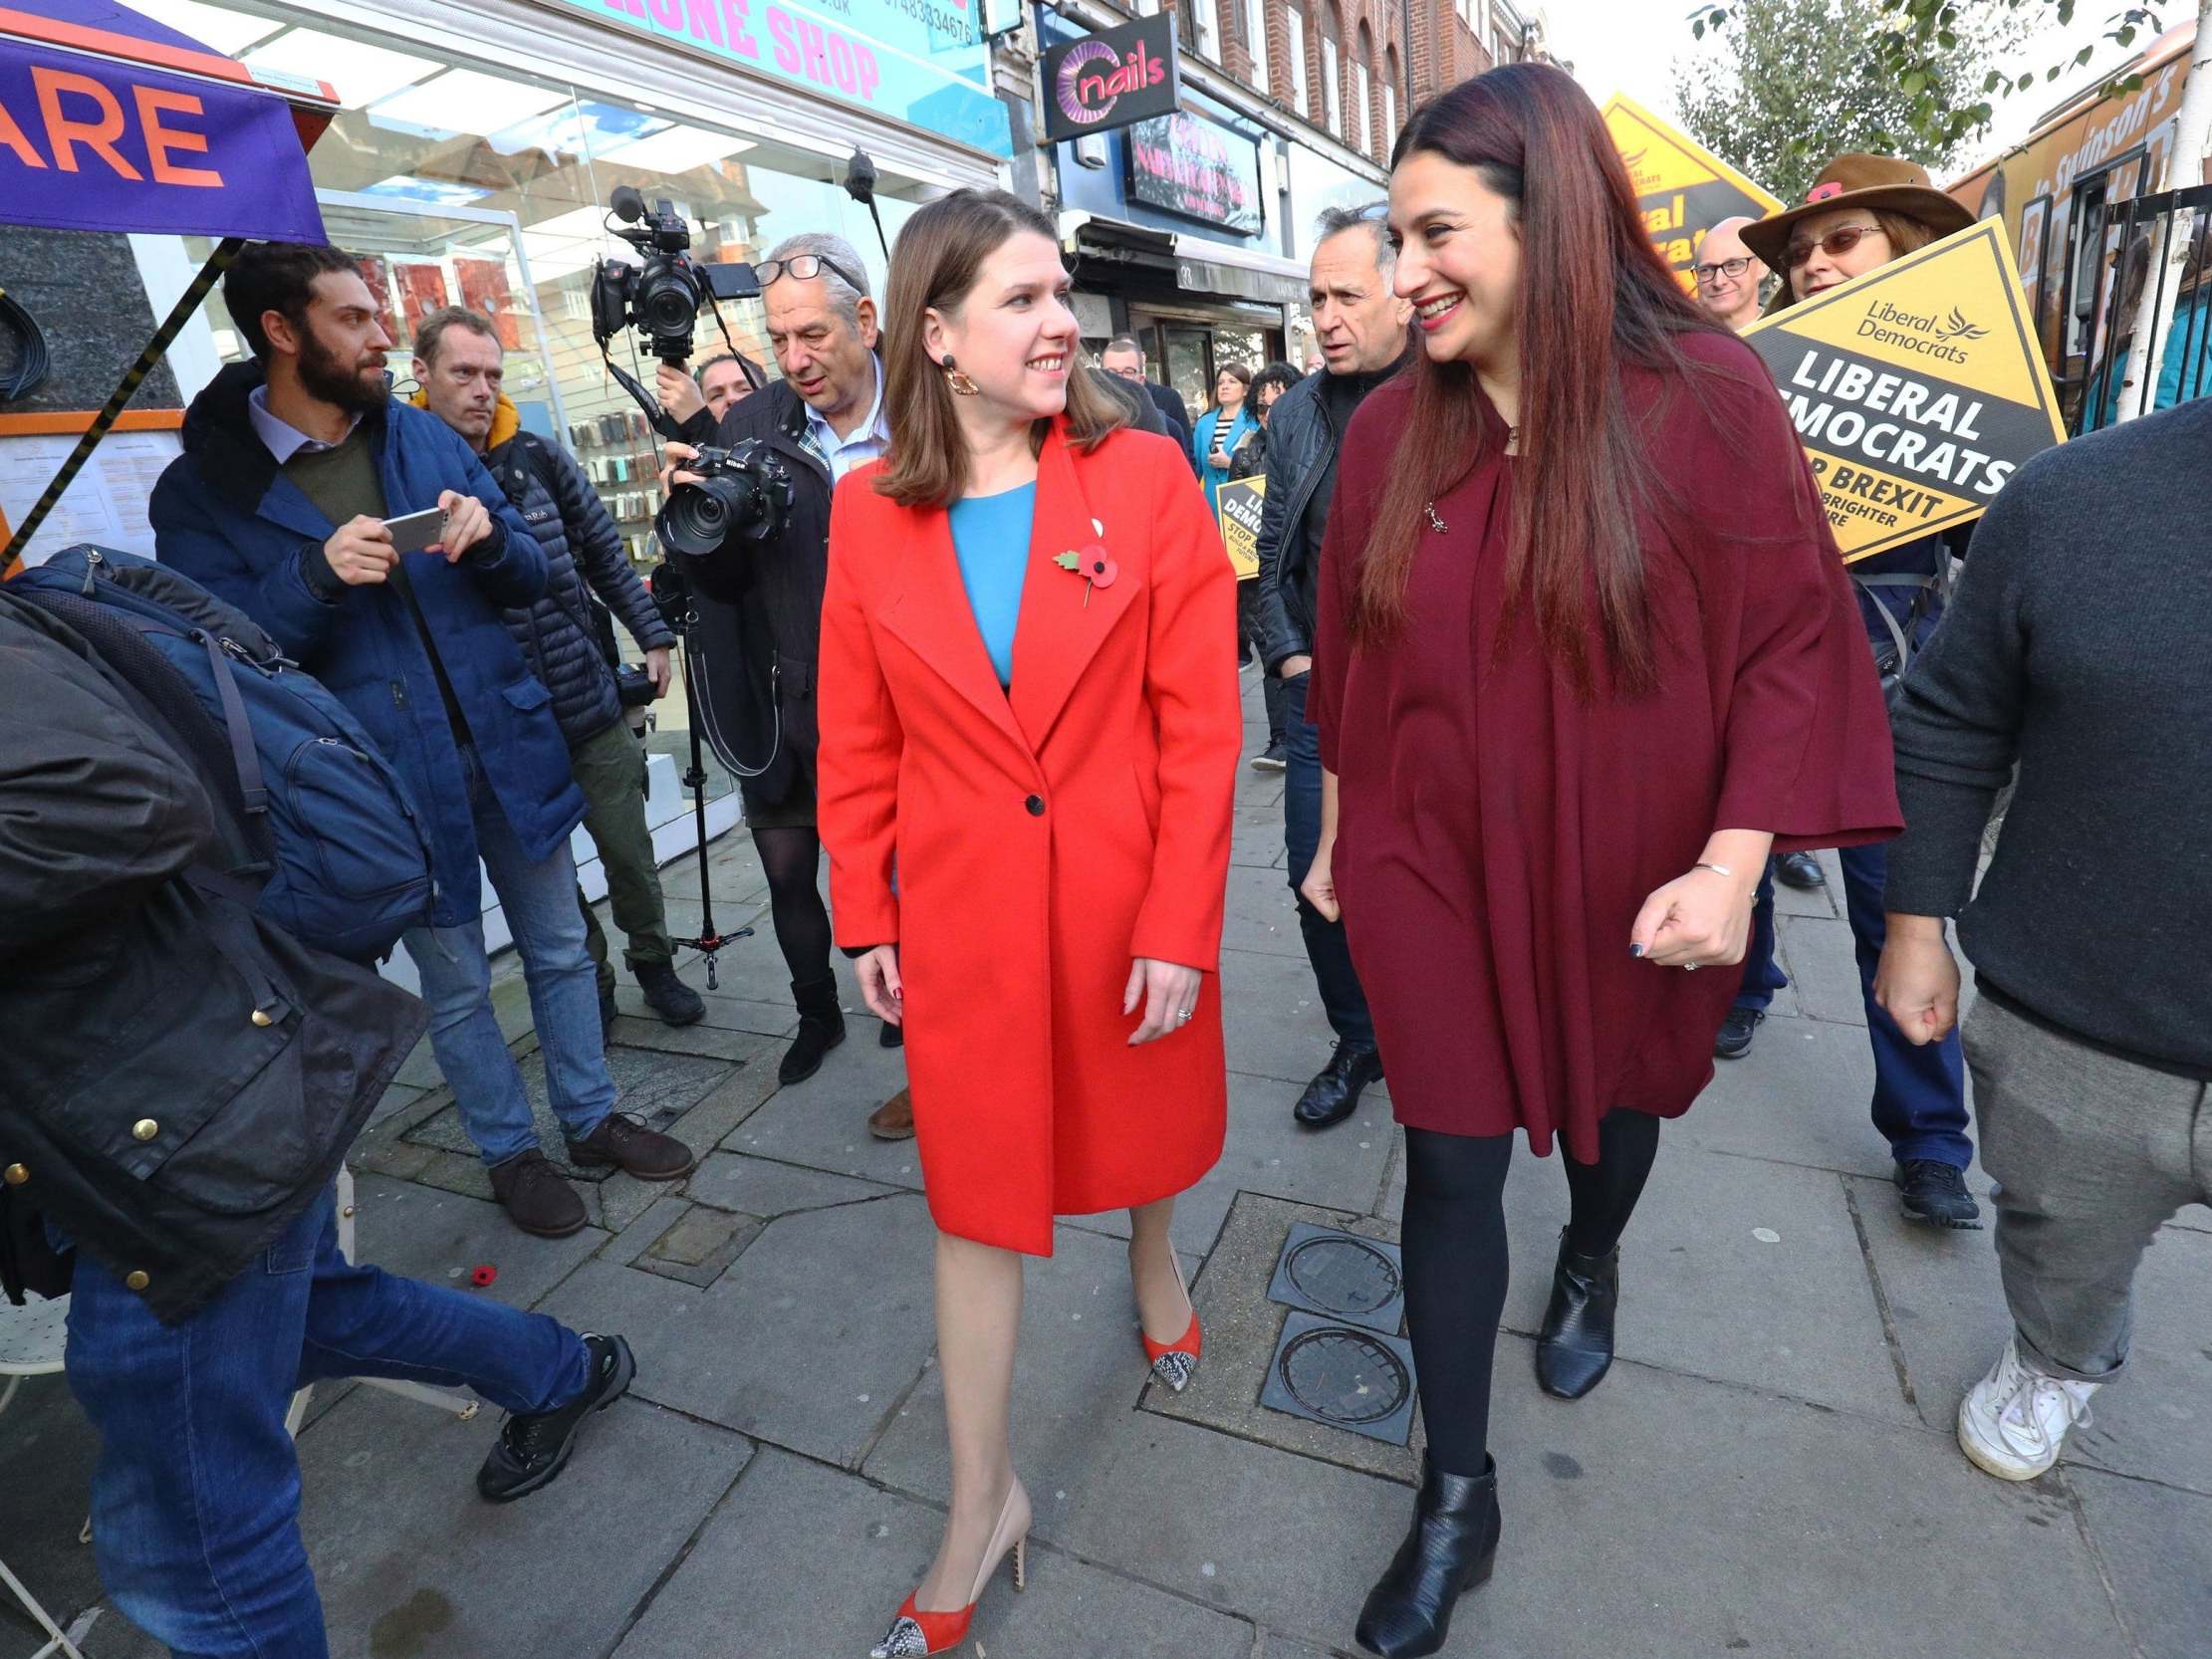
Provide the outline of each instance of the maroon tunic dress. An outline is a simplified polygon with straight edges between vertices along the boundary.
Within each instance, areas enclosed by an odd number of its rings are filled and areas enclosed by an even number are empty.
[[[1340,778],[1340,823],[1332,869],[1401,1124],[1480,1137],[1524,1128],[1539,1155],[1561,1134],[1578,1162],[1598,1159],[1597,1120],[1614,1106],[1679,1116],[1713,1075],[1712,1044],[1742,976],[1731,966],[1690,973],[1630,956],[1630,927],[1649,893],[1692,867],[1715,829],[1772,830],[1776,851],[1856,844],[1900,830],[1886,716],[1849,586],[1803,452],[1766,368],[1733,337],[1698,335],[1685,344],[1711,371],[1695,382],[1630,370],[1623,391],[1645,434],[1660,488],[1641,536],[1659,684],[1644,698],[1580,697],[1542,652],[1526,603],[1507,617],[1502,582],[1516,462],[1493,448],[1433,506],[1445,529],[1427,529],[1411,570],[1407,630],[1387,647],[1352,649],[1345,633],[1358,566],[1411,402],[1402,378],[1370,395],[1348,429],[1322,562],[1310,717],[1318,723],[1323,764]]]

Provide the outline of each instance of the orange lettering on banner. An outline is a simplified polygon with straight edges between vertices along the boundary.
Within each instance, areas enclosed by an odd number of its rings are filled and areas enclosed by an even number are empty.
[[[0,145],[11,150],[23,165],[30,168],[44,169],[49,165],[25,135],[4,104],[0,104]]]
[[[119,176],[133,182],[142,181],[140,173],[115,148],[114,140],[123,132],[126,119],[121,107],[105,85],[89,78],[34,65],[30,70],[57,168],[74,173],[80,171],[74,147],[81,143],[104,159]],[[61,113],[60,95],[70,92],[91,99],[101,110],[99,121],[74,120]]]
[[[205,154],[209,143],[204,133],[162,125],[163,113],[198,117],[205,113],[201,99],[188,94],[133,85],[134,100],[147,150],[152,177],[158,183],[190,187],[221,187],[225,181],[218,170],[178,165],[171,157],[171,151],[191,151]]]

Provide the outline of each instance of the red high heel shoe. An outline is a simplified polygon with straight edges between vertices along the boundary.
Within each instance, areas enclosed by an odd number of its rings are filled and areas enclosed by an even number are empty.
[[[1189,1324],[1183,1334],[1172,1343],[1162,1344],[1154,1341],[1139,1328],[1140,1339],[1154,1377],[1175,1392],[1180,1393],[1187,1387],[1199,1364],[1203,1333],[1193,1304]],[[1183,1290],[1187,1304],[1190,1300],[1178,1257],[1173,1262],[1178,1284]]]
[[[1017,1479],[1008,1494],[965,1606],[955,1611],[928,1611],[917,1607],[918,1590],[909,1593],[883,1639],[870,1651],[870,1659],[921,1659],[956,1649],[965,1642],[983,1592],[1001,1560],[1011,1552],[1015,1590],[1026,1590],[1026,1542],[1032,1517],[1026,1492]]]

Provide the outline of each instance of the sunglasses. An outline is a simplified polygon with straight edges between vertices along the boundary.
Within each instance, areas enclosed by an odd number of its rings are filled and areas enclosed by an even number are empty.
[[[1695,265],[1692,269],[1697,283],[1709,285],[1725,278],[1732,279],[1743,277],[1752,261],[1749,256],[1728,259],[1715,263]]]
[[[1816,247],[1833,259],[1842,257],[1855,247],[1864,236],[1884,234],[1877,225],[1846,225],[1833,229],[1818,239],[1792,240],[1787,247],[1786,262],[1788,268],[1794,270],[1802,267],[1810,260]]]
[[[812,253],[796,255],[787,259],[764,261],[755,267],[755,273],[763,289],[785,276],[801,281],[814,280],[827,271],[845,283],[847,287],[864,293],[864,284],[828,257]]]

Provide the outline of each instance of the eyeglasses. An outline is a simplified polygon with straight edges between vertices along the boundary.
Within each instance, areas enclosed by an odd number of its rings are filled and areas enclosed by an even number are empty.
[[[785,276],[802,281],[817,279],[826,271],[855,291],[865,293],[865,284],[826,256],[808,253],[796,255],[786,259],[764,261],[755,267],[755,273],[763,289]]]
[[[1724,278],[1737,279],[1744,275],[1753,261],[1748,255],[1712,263],[1692,266],[1693,274],[1697,282],[1704,285],[1716,283]]]
[[[1792,240],[1788,245],[1786,257],[1787,267],[1792,270],[1802,267],[1810,260],[1816,247],[1833,259],[1842,257],[1855,247],[1864,236],[1884,234],[1877,225],[1847,225],[1834,228],[1818,239]]]

